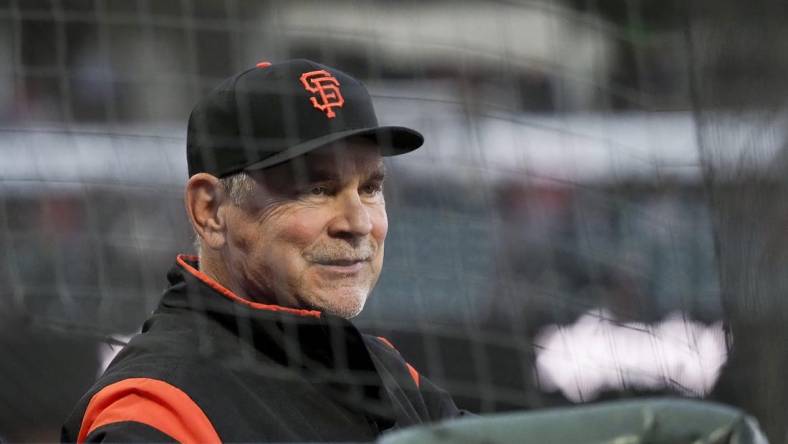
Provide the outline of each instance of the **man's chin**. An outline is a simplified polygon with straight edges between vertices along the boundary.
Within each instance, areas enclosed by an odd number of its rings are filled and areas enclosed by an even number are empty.
[[[339,307],[339,309],[326,310],[326,312],[332,315],[346,319],[351,319],[359,315],[363,309],[363,304],[355,307]]]
[[[367,297],[367,290],[348,290],[340,294],[324,294],[309,301],[313,308],[322,312],[347,319],[350,319],[360,314],[364,307]]]

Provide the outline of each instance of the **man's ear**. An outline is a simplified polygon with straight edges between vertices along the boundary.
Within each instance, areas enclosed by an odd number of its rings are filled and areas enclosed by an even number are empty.
[[[218,178],[207,173],[197,173],[187,181],[184,198],[186,210],[194,230],[201,239],[202,245],[207,248],[216,249],[223,247],[226,241],[225,231],[225,221],[223,212],[219,211],[225,197],[223,190]]]

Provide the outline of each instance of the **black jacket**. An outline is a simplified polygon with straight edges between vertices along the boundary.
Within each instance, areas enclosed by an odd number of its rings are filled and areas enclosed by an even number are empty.
[[[171,285],[151,318],[145,323],[141,334],[132,339],[78,404],[62,429],[62,439],[66,442],[131,441],[232,442],[370,441],[383,431],[460,415],[450,396],[410,367],[387,340],[361,334],[349,321],[319,312],[259,304],[240,298],[199,271],[195,257],[180,256],[168,275]]]

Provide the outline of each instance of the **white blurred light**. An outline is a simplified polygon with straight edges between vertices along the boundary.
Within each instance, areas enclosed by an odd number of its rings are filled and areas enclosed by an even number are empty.
[[[708,326],[688,319],[680,313],[673,313],[658,324],[628,323],[617,322],[607,310],[599,309],[586,312],[573,324],[568,326],[552,325],[544,328],[534,341],[537,347],[536,369],[538,381],[543,389],[550,391],[560,390],[567,398],[575,402],[589,401],[605,389],[669,389],[691,396],[702,396],[712,389],[727,358],[722,322],[718,322]]]
[[[115,343],[101,343],[98,347],[97,352],[99,360],[99,367],[97,372],[97,376],[101,376],[106,370],[112,361],[123,348],[123,346]],[[126,344],[136,335],[134,334],[124,335],[116,334],[111,338],[119,343]]]

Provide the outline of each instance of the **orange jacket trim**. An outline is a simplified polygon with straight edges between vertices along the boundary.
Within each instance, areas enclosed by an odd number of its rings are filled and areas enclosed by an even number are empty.
[[[378,336],[377,338],[386,345],[391,348],[395,350],[396,350],[395,346],[386,338],[381,336]]]
[[[418,371],[410,364],[406,362],[406,365],[414,382],[418,389],[419,386],[420,388],[420,375]]]
[[[321,318],[321,312],[316,310],[311,310],[297,309],[270,304],[257,303],[241,297],[237,295],[204,273],[192,266],[187,261],[198,262],[198,257],[181,254],[177,256],[176,262],[188,272],[219,293],[232,300],[254,309],[282,312],[303,316]]]
[[[406,362],[407,368],[417,388],[420,387],[420,374],[413,366]],[[376,337],[386,345],[395,350],[397,349],[394,346],[387,338],[380,336]]]
[[[100,427],[121,422],[134,422],[147,425],[173,438],[178,442],[186,444],[197,443],[220,443],[221,441],[213,426],[201,408],[183,391],[163,381],[146,378],[130,378],[104,387],[91,398],[83,418],[76,443],[83,443],[89,434]]]

